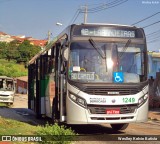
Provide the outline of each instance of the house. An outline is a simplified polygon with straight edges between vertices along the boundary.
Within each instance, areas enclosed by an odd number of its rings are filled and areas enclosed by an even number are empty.
[[[14,39],[9,35],[5,33],[0,31],[0,42],[8,42],[6,43],[13,41]]]
[[[30,44],[38,46],[43,47],[46,45],[47,41],[48,40],[41,40],[35,39],[31,37],[25,37],[25,35],[23,35],[13,36],[0,31],[0,42],[7,42],[8,43],[15,40],[19,41],[21,43],[25,40],[31,41],[30,42]]]
[[[156,72],[160,72],[160,52],[148,52],[148,61],[149,69],[149,73],[148,77],[150,78],[151,76],[154,80],[156,77]]]
[[[149,72],[148,76],[149,80],[149,105],[152,109],[152,107],[155,108],[160,108],[160,52],[149,52],[148,54],[148,58]]]
[[[21,76],[23,77],[19,77],[15,78],[17,79],[17,93],[26,94],[28,93],[28,76]]]
[[[38,40],[34,39],[36,40],[28,40],[31,42],[29,43],[37,46],[44,47],[45,47],[45,46],[47,42],[47,40]]]

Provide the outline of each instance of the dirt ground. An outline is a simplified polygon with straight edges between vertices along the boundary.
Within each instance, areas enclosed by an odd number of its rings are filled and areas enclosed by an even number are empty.
[[[107,142],[100,139],[106,139],[106,137],[108,137],[112,135],[121,135],[125,136],[138,135],[159,135],[160,133],[160,109],[153,109],[155,110],[150,110],[149,113],[148,118],[149,116],[148,122],[144,123],[135,123],[129,124],[129,126],[126,130],[119,132],[113,131],[109,124],[97,125],[82,125],[74,127],[71,128],[77,133],[82,136],[84,135],[89,137],[87,138],[93,140],[92,143],[97,144],[104,144],[102,143],[112,144],[113,142],[114,141],[107,141]],[[36,119],[35,113],[32,111],[28,109],[28,99],[27,95],[21,95],[21,94],[15,96],[15,100],[13,106],[9,107],[11,108],[5,107],[0,107],[0,116],[21,121],[34,125],[42,125],[46,123],[46,119]],[[90,141],[81,141],[83,140],[76,142],[73,143],[83,144],[87,143],[88,144],[92,142]],[[142,143],[146,144],[146,142],[134,142],[136,141],[132,142],[137,144]],[[119,143],[128,144],[128,142],[114,142],[115,143]],[[156,142],[152,142],[152,144],[156,143],[154,144],[160,143],[160,141],[154,141]]]

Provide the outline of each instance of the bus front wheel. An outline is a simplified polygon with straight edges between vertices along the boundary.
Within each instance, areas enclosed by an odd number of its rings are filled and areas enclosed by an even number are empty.
[[[130,124],[126,123],[122,123],[124,124],[110,124],[112,128],[113,129],[118,131],[119,130],[125,130],[128,126]]]

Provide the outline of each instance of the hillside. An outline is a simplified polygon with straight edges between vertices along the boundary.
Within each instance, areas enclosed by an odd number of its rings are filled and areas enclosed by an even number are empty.
[[[28,70],[23,66],[25,65],[17,64],[17,63],[13,61],[9,61],[2,59],[0,59],[0,75],[4,75],[10,77],[17,77],[24,76],[28,75]]]

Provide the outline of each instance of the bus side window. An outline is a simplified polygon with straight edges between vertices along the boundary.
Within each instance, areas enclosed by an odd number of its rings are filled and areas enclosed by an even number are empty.
[[[3,84],[1,80],[0,83],[0,88],[3,88]]]
[[[3,80],[3,88],[6,89],[7,87],[6,82],[7,81]]]

